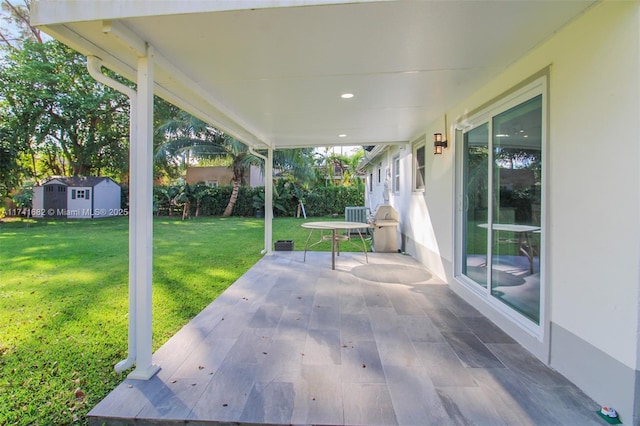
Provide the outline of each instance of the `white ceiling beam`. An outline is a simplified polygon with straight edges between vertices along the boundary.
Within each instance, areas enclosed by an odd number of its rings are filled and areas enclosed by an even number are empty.
[[[31,24],[35,26],[108,19],[119,19],[178,14],[233,11],[234,10],[247,10],[273,8],[314,6],[350,3],[358,3],[388,1],[398,1],[396,0],[215,0],[165,0],[161,1],[155,0],[104,0],[91,2],[89,8],[86,0],[40,0],[32,3],[30,15]]]
[[[47,27],[42,29],[49,35],[59,40],[63,40],[66,45],[80,53],[86,56],[97,56],[103,63],[108,63],[111,70],[116,72],[131,81],[135,81],[137,71],[134,67],[130,66],[126,61],[122,60],[88,40],[65,25],[59,25],[54,27]]]
[[[136,34],[123,24],[121,22],[110,20],[104,20],[102,24],[102,29],[103,33],[109,36],[113,36],[134,52],[138,57],[142,57],[146,55],[147,43]]]

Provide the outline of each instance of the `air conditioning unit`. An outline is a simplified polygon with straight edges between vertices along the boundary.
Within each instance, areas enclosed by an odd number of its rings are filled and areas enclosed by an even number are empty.
[[[350,222],[354,222],[369,223],[369,213],[370,211],[368,207],[345,207],[345,221]],[[357,228],[350,231],[353,234],[357,234],[359,229],[361,234],[369,233],[369,228]]]

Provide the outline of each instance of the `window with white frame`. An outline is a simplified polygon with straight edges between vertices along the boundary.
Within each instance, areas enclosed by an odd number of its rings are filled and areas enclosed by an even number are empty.
[[[369,192],[373,192],[373,173],[372,171],[369,175]]]
[[[393,158],[392,168],[393,186],[393,192],[396,193],[400,192],[400,160],[399,156],[397,156]]]
[[[425,178],[426,174],[425,165],[426,142],[425,138],[413,145],[413,191],[424,191],[425,187]]]
[[[72,199],[85,199],[89,200],[90,198],[90,189],[82,190],[80,190],[72,189]]]

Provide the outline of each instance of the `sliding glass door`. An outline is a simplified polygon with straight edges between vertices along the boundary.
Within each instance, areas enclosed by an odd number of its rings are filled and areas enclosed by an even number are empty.
[[[544,114],[542,89],[535,96],[529,91],[487,111],[470,129],[462,132],[461,167],[461,184],[459,188],[462,206],[460,218],[460,263],[459,270],[465,281],[493,300],[517,312],[535,324],[540,324],[541,308],[541,248],[542,222],[543,156]]]
[[[489,249],[486,229],[482,225],[488,223],[490,193],[489,188],[489,127],[486,123],[464,134],[463,180],[464,184],[463,193],[465,210],[464,215],[463,251],[462,272],[475,283],[486,288],[488,280],[487,267],[489,261]]]

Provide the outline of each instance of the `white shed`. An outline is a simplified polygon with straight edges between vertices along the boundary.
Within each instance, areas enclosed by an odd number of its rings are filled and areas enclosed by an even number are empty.
[[[92,218],[118,216],[126,213],[121,207],[121,188],[116,182],[107,177],[53,177],[47,181],[40,187],[34,188],[33,211],[33,217],[82,218]]]

